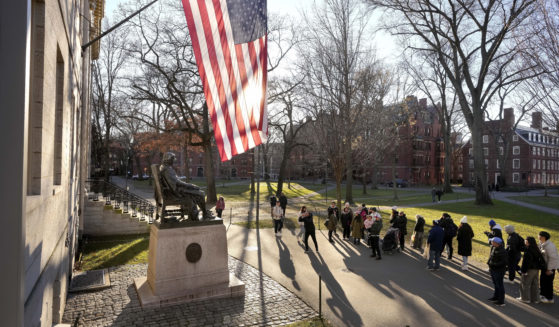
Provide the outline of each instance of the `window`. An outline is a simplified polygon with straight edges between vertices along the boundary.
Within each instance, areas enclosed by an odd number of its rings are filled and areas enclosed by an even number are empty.
[[[487,148],[483,148],[483,150],[484,156],[488,156],[489,154],[489,149]]]
[[[503,142],[503,137],[502,136],[498,136],[498,141],[499,143],[503,143],[504,141]]]
[[[458,170],[458,171],[462,172],[463,170],[463,165],[459,165]]]
[[[64,103],[64,62],[60,49],[58,49],[57,54],[55,85],[55,102],[54,137],[54,150],[53,157],[54,161],[53,170],[53,185],[61,185],[62,169],[62,159],[63,125]]]
[[[472,168],[474,167],[474,161],[475,160],[471,159],[469,161],[469,167]]]
[[[540,169],[541,167],[541,160],[538,160],[537,167],[537,169]]]
[[[489,142],[488,139],[488,135],[483,135],[482,142],[485,144]]]
[[[536,147],[533,147],[532,145],[532,155],[536,155]]]
[[[513,135],[513,142],[517,142],[519,138],[518,135]]]
[[[513,159],[513,169],[519,169],[520,167],[520,159]]]
[[[537,162],[534,158],[533,160],[533,169],[536,169],[537,163]]]
[[[499,147],[499,155],[503,155],[504,154],[504,150],[503,147]]]
[[[513,173],[513,183],[518,183],[520,182],[520,178],[519,173]]]
[[[469,148],[468,153],[471,157],[473,154],[473,148]]]
[[[519,155],[520,153],[520,147],[518,146],[513,146],[513,155]]]
[[[541,148],[537,147],[537,155],[540,156],[541,152],[540,154],[540,149]]]
[[[489,165],[489,160],[488,159],[484,159],[485,170],[486,169],[488,169]]]
[[[31,24],[31,51],[30,70],[31,74],[30,79],[28,131],[27,186],[27,195],[40,195],[41,190],[42,156],[43,108],[44,67],[45,19],[45,3],[40,1],[32,1]]]
[[[498,158],[496,161],[496,168],[499,169],[500,169],[500,166]]]

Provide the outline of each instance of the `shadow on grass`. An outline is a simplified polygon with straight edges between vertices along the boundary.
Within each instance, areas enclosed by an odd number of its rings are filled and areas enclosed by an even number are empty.
[[[96,239],[92,240],[85,246],[82,265],[83,270],[92,270],[105,268],[127,264],[134,264],[147,262],[147,254],[149,246],[149,237],[138,237],[131,239]]]

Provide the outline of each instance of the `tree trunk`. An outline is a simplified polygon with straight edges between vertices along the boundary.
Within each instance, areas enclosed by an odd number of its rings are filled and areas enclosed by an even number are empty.
[[[346,175],[346,201],[352,204],[354,203],[352,194],[353,174],[353,167],[352,158],[351,143],[350,139],[346,139],[346,145],[344,148],[345,155]]]
[[[277,194],[281,193],[283,189],[283,184],[286,176],[287,170],[287,165],[289,161],[290,151],[291,153],[291,148],[288,146],[284,146],[284,149],[281,163],[280,164],[280,168],[278,176],[277,187]]]
[[[268,150],[269,150],[265,143],[261,145],[263,163],[264,169],[264,178],[267,184],[268,183],[269,185],[270,181],[270,168],[268,160]]]
[[[378,189],[378,172],[377,170],[378,168],[377,164],[373,165],[371,181],[371,190]]]
[[[451,161],[452,157],[450,141],[450,137],[451,137],[449,128],[447,128],[448,124],[443,125],[443,138],[445,155],[444,164],[444,178],[443,193],[454,193],[451,185]]]
[[[110,152],[110,144],[109,137],[110,137],[109,133],[105,133],[104,147],[103,154],[103,162],[104,178],[107,183],[110,179],[109,175],[110,175],[109,169],[110,167],[110,162],[109,164],[110,156],[109,158]]]
[[[364,172],[362,175],[362,177],[363,195],[366,195],[367,194],[367,190],[366,175]]]
[[[188,154],[188,145],[186,141],[185,142],[183,147],[184,157],[184,173],[186,177],[186,181],[190,181],[191,179],[190,168]]]
[[[475,203],[479,205],[482,204],[493,204],[489,193],[485,166],[484,159],[482,139],[484,118],[482,110],[473,110],[473,125],[471,129],[472,133],[471,137],[472,139],[472,143],[474,162],[474,171],[476,198]]]
[[[204,142],[204,161],[206,181],[207,184],[206,195],[207,196],[206,201],[207,204],[212,205],[217,202],[216,188],[215,181],[215,170],[211,143],[209,140],[206,142]]]

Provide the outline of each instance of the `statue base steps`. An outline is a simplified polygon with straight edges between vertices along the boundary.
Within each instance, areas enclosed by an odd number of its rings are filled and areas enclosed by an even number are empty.
[[[164,228],[165,224],[151,224],[148,260],[148,272],[146,277],[135,278],[134,282],[142,307],[153,307],[218,298],[235,297],[244,296],[245,290],[244,283],[228,272],[227,240],[225,226],[221,224],[216,224],[169,228]]]

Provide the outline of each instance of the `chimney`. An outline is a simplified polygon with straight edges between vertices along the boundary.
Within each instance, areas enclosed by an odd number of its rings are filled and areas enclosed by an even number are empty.
[[[504,111],[504,121],[507,127],[511,127],[514,126],[515,121],[515,117],[513,108],[505,108]]]
[[[532,115],[532,120],[531,127],[539,130],[542,129],[542,112],[533,112]]]

